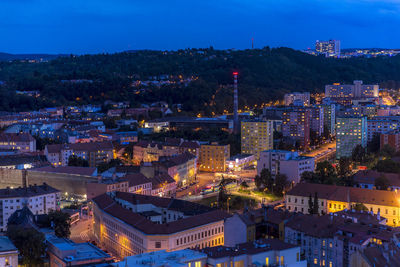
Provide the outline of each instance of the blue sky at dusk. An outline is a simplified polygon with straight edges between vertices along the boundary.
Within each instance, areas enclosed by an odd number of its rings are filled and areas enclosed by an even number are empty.
[[[172,50],[181,48],[196,47],[235,48],[239,49],[250,48],[252,36],[256,47],[271,46],[286,46],[300,49],[311,47],[316,39],[341,39],[343,48],[360,47],[375,47],[400,48],[400,0],[214,0],[61,0],[0,0],[0,51],[12,53],[85,53],[114,52],[132,49],[153,49]]]

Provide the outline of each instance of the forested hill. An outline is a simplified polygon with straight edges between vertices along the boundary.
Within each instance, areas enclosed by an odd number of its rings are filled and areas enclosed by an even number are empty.
[[[285,92],[296,91],[307,91],[314,92],[323,91],[324,85],[334,82],[351,82],[357,79],[362,80],[366,83],[380,83],[383,88],[400,88],[400,56],[392,57],[337,59],[312,56],[288,48],[260,49],[235,51],[231,50],[197,49],[180,50],[173,52],[151,51],[135,51],[122,53],[61,57],[45,63],[9,62],[0,62],[0,79],[3,83],[0,89],[0,110],[22,110],[35,109],[45,106],[72,104],[101,103],[108,99],[115,100],[129,100],[134,106],[140,103],[164,100],[171,104],[176,103],[183,104],[184,109],[190,112],[204,111],[206,115],[214,111],[219,114],[224,108],[230,109],[232,98],[230,86],[232,82],[232,71],[239,71],[239,84],[240,106],[257,104],[281,97]],[[149,80],[149,76],[162,76],[165,75],[182,75],[183,79],[197,77],[186,86],[178,83],[167,84],[160,87],[135,87],[134,83],[138,80],[144,81]],[[40,91],[42,97],[38,98],[15,94],[15,90],[24,91]],[[82,80],[82,82],[65,82],[65,80]]]

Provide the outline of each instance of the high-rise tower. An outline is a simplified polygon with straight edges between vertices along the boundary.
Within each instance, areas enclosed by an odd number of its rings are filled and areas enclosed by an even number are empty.
[[[234,105],[233,109],[234,117],[234,133],[238,133],[239,132],[239,128],[238,109],[238,89],[237,80],[238,72],[233,72],[234,80]]]

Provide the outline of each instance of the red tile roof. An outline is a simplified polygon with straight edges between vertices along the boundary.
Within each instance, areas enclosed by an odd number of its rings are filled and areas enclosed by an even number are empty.
[[[319,199],[324,199],[336,201],[347,202],[381,205],[387,206],[400,207],[400,203],[399,200],[400,194],[393,191],[374,190],[351,187],[338,186],[332,185],[317,184],[307,183],[299,183],[292,189],[286,195],[309,197],[310,193],[313,197],[316,192]]]
[[[110,215],[119,219],[146,234],[152,235],[157,234],[166,234],[164,235],[172,234],[214,222],[223,220],[230,215],[225,212],[218,210],[214,210],[208,209],[208,211],[175,221],[169,223],[159,224],[155,223],[141,215],[124,208],[107,194],[103,194],[93,199],[94,204],[98,206],[102,210]],[[167,201],[175,201],[172,199],[164,199],[156,200],[157,197],[152,197],[126,193],[120,194],[123,192],[117,192],[116,198],[126,199],[138,197],[140,199],[140,203],[148,203],[143,201],[147,198],[142,198],[145,197],[152,198],[151,203],[162,205],[164,208]],[[172,207],[166,206],[170,209]],[[193,213],[196,210],[192,210]]]
[[[0,141],[3,142],[31,142],[36,140],[28,133],[0,133]]]
[[[112,142],[108,141],[103,141],[105,142],[94,142],[86,143],[66,144],[58,144],[46,145],[48,153],[60,153],[62,149],[63,150],[70,149],[76,151],[82,151],[93,152],[101,150],[107,150],[105,151],[113,150],[113,146]]]

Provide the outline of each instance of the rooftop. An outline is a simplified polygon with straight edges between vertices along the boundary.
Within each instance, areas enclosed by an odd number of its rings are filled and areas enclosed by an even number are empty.
[[[235,247],[218,246],[214,247],[207,247],[199,251],[207,254],[209,258],[222,258],[232,256],[232,257],[242,255],[246,255],[250,254],[251,255],[273,250],[279,251],[289,249],[297,247],[296,246],[289,244],[277,239],[263,239],[252,242],[242,243]]]
[[[0,236],[0,252],[9,252],[13,251],[17,252],[17,249],[11,241],[7,236]]]
[[[207,224],[223,220],[230,215],[225,212],[219,210],[215,210],[208,207],[187,201],[134,194],[122,192],[115,192],[115,199],[111,198],[108,194],[101,195],[93,199],[94,204],[98,206],[103,211],[146,234],[162,234],[166,235],[171,234]],[[172,222],[161,224],[155,223],[141,215],[123,207],[118,201],[125,201],[134,205],[145,204],[151,204],[158,207],[182,212],[186,217]]]
[[[42,184],[44,185],[37,185],[25,187],[21,187],[12,189],[8,188],[0,189],[0,198],[9,198],[28,197],[42,195],[61,192],[60,191],[46,184]]]
[[[164,250],[131,256],[125,258],[126,260],[113,264],[114,266],[119,267],[131,266],[140,267],[148,267],[158,266],[181,267],[187,267],[187,262],[199,261],[207,258],[206,254],[201,252],[189,249],[181,250],[170,252]]]
[[[393,191],[373,190],[360,188],[339,186],[333,185],[318,184],[306,183],[299,183],[290,190],[287,194],[288,195],[308,197],[316,193],[318,194],[318,198],[345,202],[360,203],[380,205],[396,207],[400,207],[399,198],[399,194]]]

